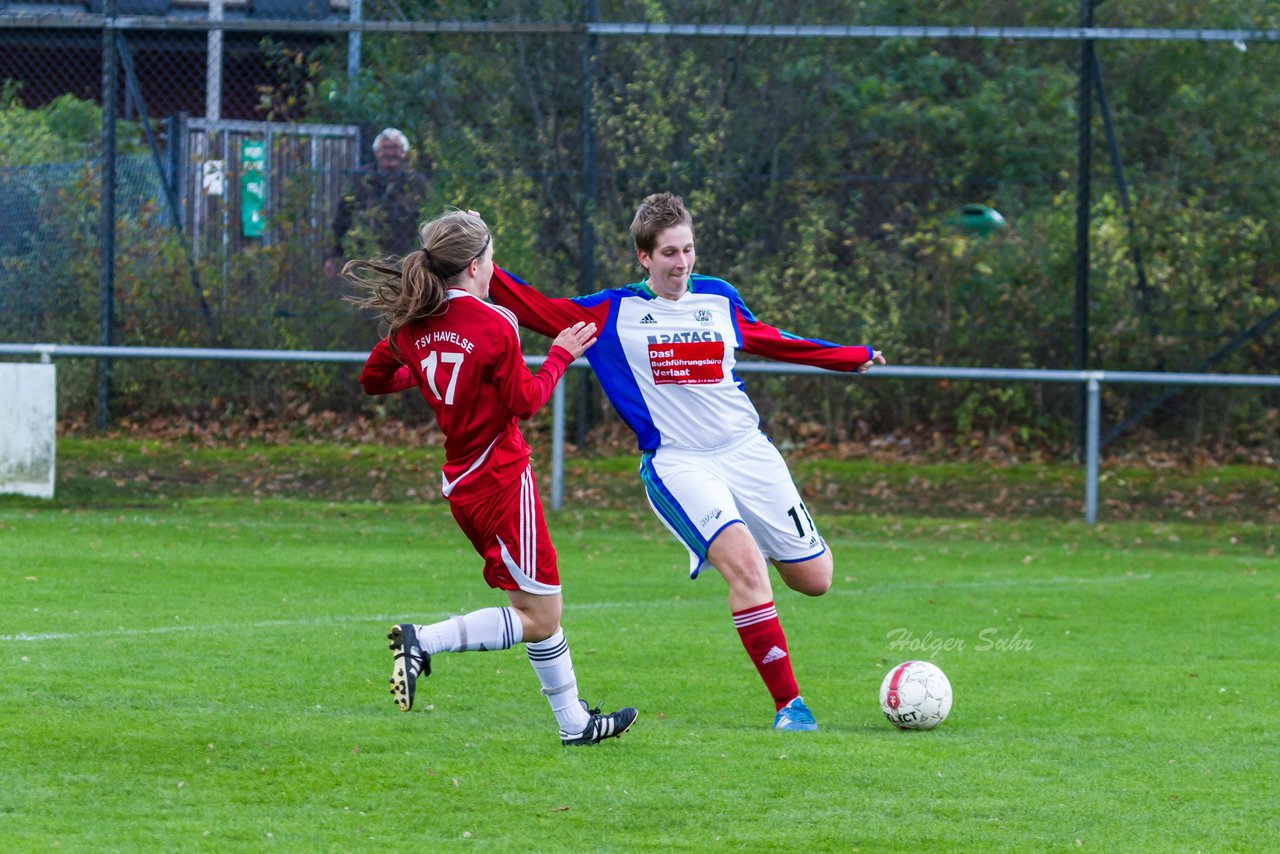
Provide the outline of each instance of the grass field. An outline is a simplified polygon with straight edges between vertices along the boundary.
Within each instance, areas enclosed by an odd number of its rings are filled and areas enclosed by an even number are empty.
[[[822,727],[815,735],[772,733],[772,707],[730,625],[718,576],[687,581],[684,556],[645,509],[565,510],[551,518],[567,592],[565,621],[584,697],[608,706],[636,705],[642,716],[626,737],[588,749],[563,749],[522,649],[439,657],[411,715],[397,712],[387,693],[387,625],[405,619],[423,622],[502,601],[479,580],[477,560],[439,500],[390,503],[185,490],[180,476],[154,471],[146,483],[110,472],[113,449],[97,474],[74,445],[59,500],[0,500],[0,851],[440,850],[531,851],[1262,851],[1280,844],[1274,792],[1280,787],[1280,567],[1271,523],[1126,521],[1086,528],[1079,521],[850,515],[828,508],[817,517],[837,554],[836,586],[815,600],[778,589],[777,600],[801,686]],[[933,732],[899,733],[881,718],[875,694],[887,667],[907,658],[931,658],[948,673],[956,694],[951,718]],[[265,467],[264,460],[230,453],[196,458],[196,468]]]

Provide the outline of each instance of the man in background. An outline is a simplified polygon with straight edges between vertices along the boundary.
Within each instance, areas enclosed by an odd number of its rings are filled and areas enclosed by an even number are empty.
[[[336,275],[346,256],[363,257],[366,253],[404,255],[418,248],[420,243],[417,233],[421,211],[428,189],[427,177],[422,173],[405,167],[409,152],[409,143],[405,134],[397,128],[385,128],[375,138],[373,144],[374,162],[362,166],[345,186],[335,217],[333,229],[334,239],[325,263],[325,274]]]

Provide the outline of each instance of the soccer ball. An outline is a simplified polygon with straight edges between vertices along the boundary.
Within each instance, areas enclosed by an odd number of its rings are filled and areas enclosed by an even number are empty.
[[[888,720],[900,729],[919,730],[932,729],[945,720],[952,706],[952,690],[946,675],[935,665],[926,661],[906,661],[891,669],[885,677],[880,688],[879,697],[881,709]]]

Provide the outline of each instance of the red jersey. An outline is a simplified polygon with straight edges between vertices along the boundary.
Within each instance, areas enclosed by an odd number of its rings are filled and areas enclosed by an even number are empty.
[[[442,313],[410,324],[395,333],[394,351],[385,338],[373,349],[359,379],[367,394],[389,394],[417,386],[432,409],[445,436],[446,460],[443,471],[442,495],[456,501],[467,501],[516,484],[527,467],[531,450],[518,428],[518,419],[527,419],[543,405],[573,359],[566,349],[553,345],[537,375],[531,374],[524,362],[518,336],[517,321],[512,313],[459,289],[450,289]]]

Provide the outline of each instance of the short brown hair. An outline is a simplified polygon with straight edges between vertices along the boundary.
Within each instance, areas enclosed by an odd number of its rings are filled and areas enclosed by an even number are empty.
[[[681,197],[668,192],[650,194],[645,198],[634,216],[630,229],[636,249],[651,255],[659,233],[668,228],[680,225],[686,225],[692,230],[693,220]]]

